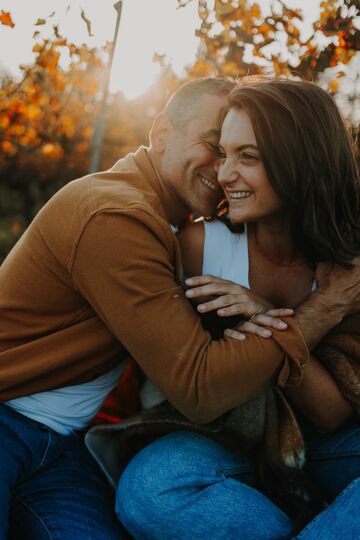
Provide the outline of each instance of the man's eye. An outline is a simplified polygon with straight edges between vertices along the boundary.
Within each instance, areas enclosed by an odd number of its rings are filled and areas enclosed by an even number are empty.
[[[209,142],[207,142],[208,147],[214,152],[216,153],[216,155],[222,159],[225,159],[226,157],[225,153],[222,151],[218,144]]]

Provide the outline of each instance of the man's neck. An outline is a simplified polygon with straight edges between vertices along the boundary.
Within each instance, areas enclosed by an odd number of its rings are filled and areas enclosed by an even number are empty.
[[[184,223],[188,218],[190,211],[174,191],[171,186],[165,183],[159,172],[159,168],[153,153],[148,149],[148,156],[156,173],[160,188],[157,192],[169,223],[175,226],[178,226]]]

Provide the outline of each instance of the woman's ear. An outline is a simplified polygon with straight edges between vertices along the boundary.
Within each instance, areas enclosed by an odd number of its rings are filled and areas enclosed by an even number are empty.
[[[158,153],[162,153],[165,149],[168,138],[170,134],[174,129],[168,117],[165,113],[161,112],[155,116],[149,135],[150,144],[154,151]]]

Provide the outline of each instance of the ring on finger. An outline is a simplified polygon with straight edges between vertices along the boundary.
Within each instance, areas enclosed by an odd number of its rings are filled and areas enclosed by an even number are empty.
[[[266,312],[266,310],[265,310],[261,308],[259,309],[254,313],[251,316],[248,320],[248,322],[252,322],[255,317],[261,314],[267,313]]]

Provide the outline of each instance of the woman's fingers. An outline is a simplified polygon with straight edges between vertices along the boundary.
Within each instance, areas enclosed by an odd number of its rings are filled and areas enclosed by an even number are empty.
[[[246,334],[243,333],[233,329],[226,329],[224,332],[224,337],[227,337],[235,339],[242,341],[246,339]]]
[[[185,280],[185,284],[190,287],[197,287],[203,285],[205,285],[211,283],[230,283],[230,282],[221,278],[215,276],[209,275],[202,275],[198,276],[194,276]]]
[[[237,331],[251,333],[257,335],[261,337],[268,338],[272,336],[272,332],[269,328],[265,328],[252,322],[248,321],[244,321],[244,322],[238,324],[235,328]]]
[[[236,285],[222,282],[216,283],[211,282],[211,283],[200,285],[190,289],[186,290],[185,293],[188,298],[194,298],[225,295],[232,294],[244,295],[244,299],[248,297],[249,295],[240,285]]]
[[[291,316],[294,312],[294,310],[289,308],[280,308],[276,309],[271,309],[264,313],[260,313],[257,315],[251,317],[251,320],[238,322],[234,329],[229,330],[225,330],[224,335],[237,339],[241,338],[236,337],[236,333],[244,334],[245,333],[251,333],[267,339],[272,336],[272,332],[270,328],[281,330],[286,330],[288,326],[285,321],[281,320],[279,317]]]
[[[284,317],[293,315],[294,314],[294,310],[290,308],[273,308],[275,309],[270,309],[266,311],[266,315],[269,315],[273,317],[280,317],[284,316]]]
[[[265,313],[257,315],[251,318],[251,322],[262,326],[271,327],[275,329],[284,330],[288,327],[287,323],[279,318],[281,316],[288,316],[292,314],[294,310],[287,310],[291,313],[288,313],[284,310],[271,310]]]
[[[255,303],[250,301],[242,302],[238,300],[238,296],[230,295],[227,295],[219,297],[198,305],[197,308],[199,312],[203,313],[211,311],[217,311],[218,315],[222,317],[237,316],[249,317],[258,307]]]

